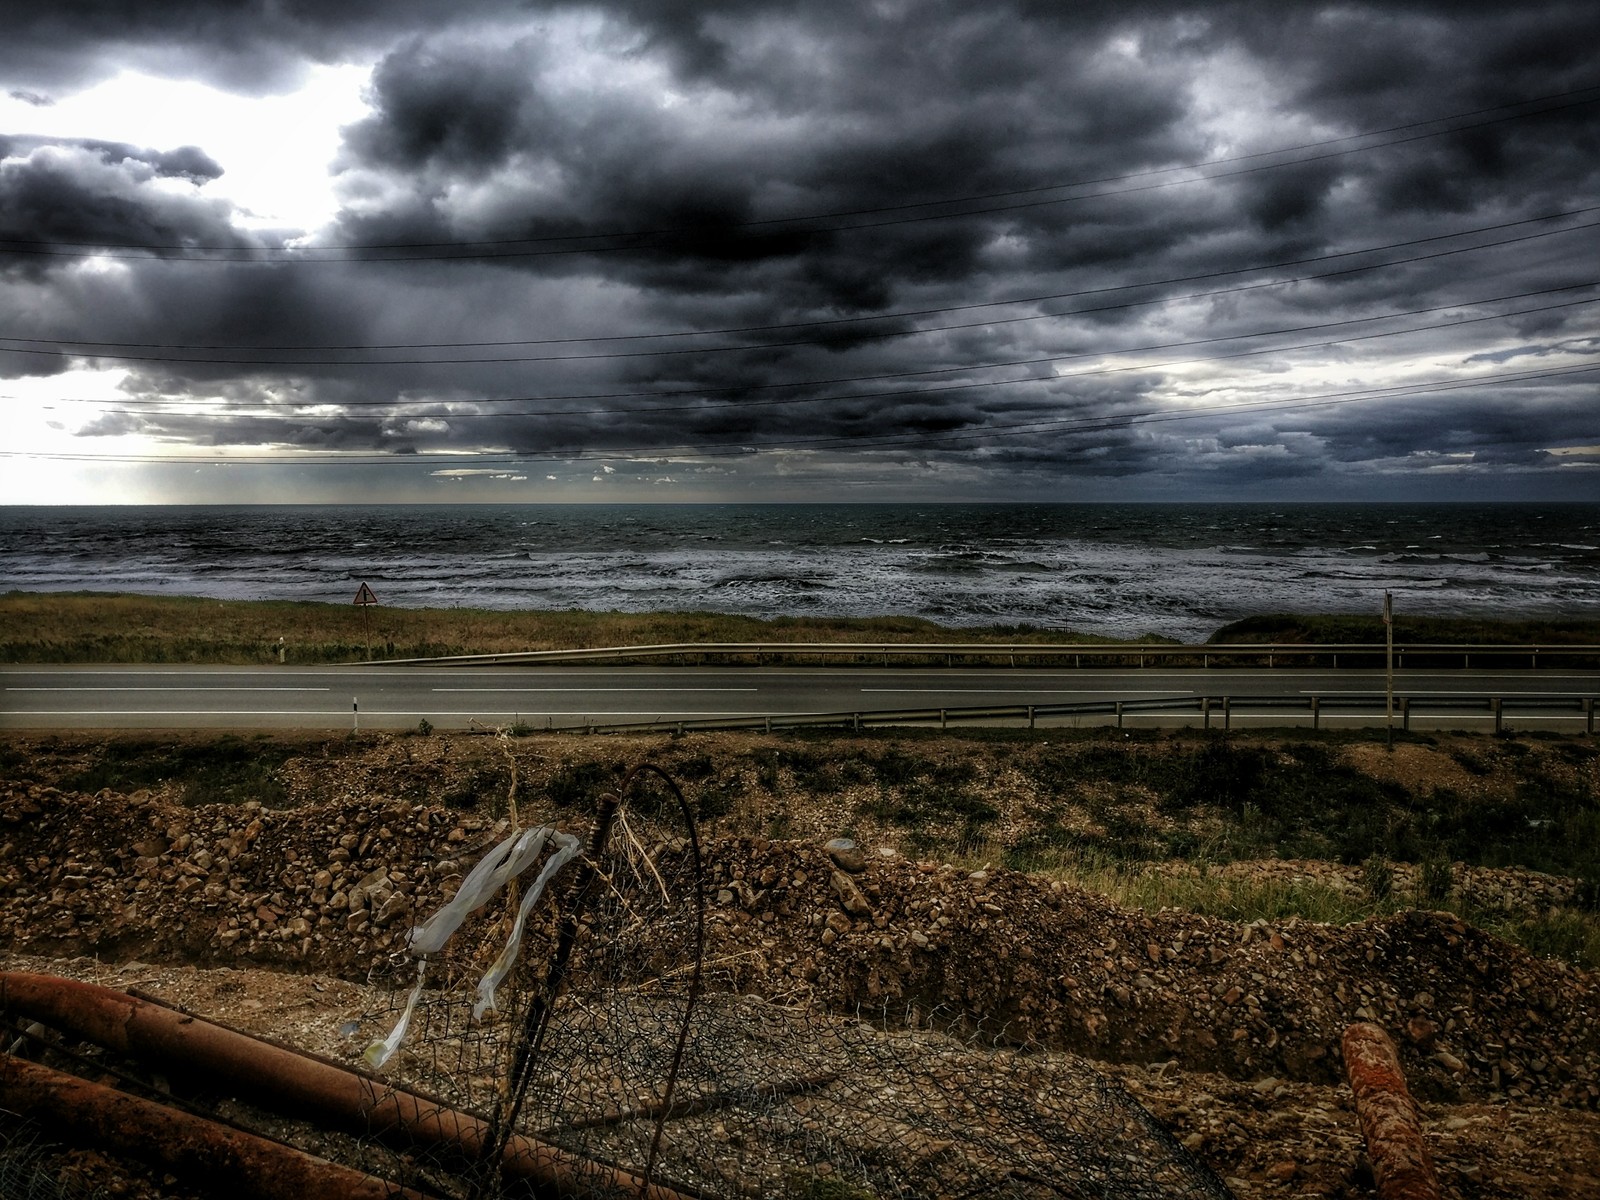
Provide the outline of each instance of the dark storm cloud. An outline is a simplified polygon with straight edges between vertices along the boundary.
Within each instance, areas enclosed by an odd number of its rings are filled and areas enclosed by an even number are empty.
[[[80,87],[129,68],[204,81],[246,92],[271,91],[291,84],[306,62],[330,62],[392,43],[397,29],[419,29],[522,9],[518,0],[456,0],[448,6],[425,0],[141,0],[133,5],[116,0],[58,0],[54,3],[26,5],[6,15],[5,39],[0,39],[0,76],[38,87]]]
[[[1259,406],[1481,371],[1527,371],[1592,362],[1594,308],[1570,308],[1416,335],[1290,351],[1296,345],[1403,329],[1407,321],[1292,332],[1420,308],[1416,326],[1485,313],[1468,301],[1529,294],[1499,309],[1578,299],[1600,247],[1592,230],[1449,257],[1422,258],[1466,243],[1419,240],[1587,205],[1600,190],[1600,90],[1586,48],[1600,43],[1600,15],[1589,4],[1368,3],[1321,8],[1264,3],[803,5],[705,0],[441,6],[150,4],[122,28],[95,4],[20,24],[39,65],[15,78],[48,87],[91,79],[120,54],[247,90],[277,86],[304,60],[373,53],[369,116],[346,129],[336,174],[343,211],[310,241],[354,250],[260,265],[136,261],[89,282],[66,261],[0,260],[36,291],[5,300],[5,334],[151,344],[150,361],[78,359],[128,367],[129,413],[86,433],[134,428],[175,441],[403,451],[495,449],[535,455],[770,446],[973,464],[996,479],[1065,477],[1313,481],[1445,455],[1533,471],[1553,467],[1550,448],[1592,441],[1593,375],[1438,400],[1360,401],[1304,412]],[[15,142],[0,148],[0,238],[266,249],[207,188],[221,172],[206,150]],[[1279,351],[1204,370],[1189,360],[1271,347]],[[1409,240],[1418,247],[1363,258],[1334,255]],[[416,343],[538,343],[430,349]],[[176,404],[205,396],[203,415]]]
[[[198,187],[222,175],[222,168],[204,151],[192,145],[169,151],[155,151],[122,144],[82,139],[63,141],[0,137],[0,246],[10,251],[0,258],[0,274],[35,279],[71,269],[72,259],[33,252],[65,244],[88,247],[159,246],[168,254],[185,245],[219,244],[242,247],[252,243],[233,228],[231,204],[203,196]],[[158,186],[161,181],[180,181],[193,187],[186,192]],[[12,314],[9,333],[25,337],[14,321],[31,314]]]

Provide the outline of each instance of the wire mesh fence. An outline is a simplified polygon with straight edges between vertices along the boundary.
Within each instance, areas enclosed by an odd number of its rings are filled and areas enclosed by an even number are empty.
[[[401,955],[392,965],[382,1011],[368,1015],[394,1033],[368,1055],[394,1088],[431,1098],[440,1113],[473,1114],[475,1135],[398,1155],[390,1175],[431,1193],[468,1200],[523,1193],[582,1196],[865,1197],[1227,1197],[1226,1188],[1167,1134],[1134,1099],[1076,1056],[987,1043],[925,1012],[826,1013],[803,1003],[783,1003],[744,993],[742,963],[707,957],[704,930],[705,881],[692,813],[670,777],[645,766],[601,802],[585,850],[558,872],[546,872],[560,848],[553,838],[457,925],[449,938],[425,956]]]

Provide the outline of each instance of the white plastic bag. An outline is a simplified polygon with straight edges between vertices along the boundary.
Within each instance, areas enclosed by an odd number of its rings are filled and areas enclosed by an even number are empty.
[[[506,885],[538,861],[548,842],[556,847],[521,902],[513,928],[500,955],[479,982],[473,1013],[477,1019],[495,1006],[495,991],[516,961],[528,915],[555,874],[581,852],[578,838],[543,825],[509,836],[493,848],[469,873],[452,899],[409,934],[407,949],[418,961],[418,976],[401,1016],[387,1038],[368,1046],[362,1057],[374,1069],[382,1067],[403,1041],[424,987],[428,956],[441,950],[470,914],[483,906]]]

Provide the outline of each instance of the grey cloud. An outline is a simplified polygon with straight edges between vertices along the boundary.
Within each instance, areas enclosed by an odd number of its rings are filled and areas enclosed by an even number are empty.
[[[524,12],[521,0],[457,0],[447,7],[428,0],[289,0],[144,0],[131,6],[112,0],[58,0],[52,4],[26,5],[7,17],[6,38],[0,41],[0,73],[31,87],[77,88],[130,68],[201,80],[245,93],[262,94],[291,86],[308,61],[329,62],[370,53],[392,43],[398,30],[435,27],[458,21]]]
[[[115,143],[87,141],[52,143],[36,139],[13,138],[0,141],[0,273],[33,279],[70,269],[71,258],[35,253],[49,243],[103,247],[156,246],[154,253],[170,255],[189,245],[251,246],[256,241],[233,228],[231,204],[195,192],[184,194],[150,186],[159,179],[182,179],[197,186],[221,175],[221,168],[204,152],[191,146],[168,152],[145,151]]]
[[[330,34],[323,56],[383,46],[371,83],[372,116],[346,129],[338,180],[346,208],[322,240],[356,247],[483,240],[484,260],[440,248],[434,261],[225,266],[143,261],[98,284],[33,264],[20,278],[49,285],[26,306],[0,292],[11,331],[179,346],[319,347],[594,337],[592,343],[409,352],[415,358],[542,358],[354,366],[407,352],[240,351],[238,361],[130,363],[130,409],[164,397],[207,396],[207,417],[149,416],[149,430],[186,441],[406,451],[506,446],[526,455],[824,444],[828,453],[971,465],[996,477],[1312,484],[1430,453],[1472,454],[1483,468],[1553,469],[1540,450],[1577,439],[1593,383],[1552,381],[1536,407],[1491,388],[1451,402],[1402,401],[1139,424],[1176,403],[1292,402],[1287,353],[1206,371],[1151,365],[1272,343],[1131,353],[1103,364],[1139,370],[1055,380],[1046,364],[994,369],[986,364],[1060,357],[1068,374],[1095,369],[1095,355],[1565,286],[1583,279],[1598,243],[1592,231],[1511,248],[1169,304],[1129,304],[1295,274],[1226,275],[1241,266],[1325,255],[1583,205],[1600,185],[1596,106],[1572,105],[1550,115],[1280,166],[1249,159],[1208,183],[1166,168],[1429,118],[1581,85],[1587,69],[1571,49],[1596,23],[1583,6],[1416,3],[1323,9],[1255,3],[892,5],[617,1],[593,6],[542,4],[534,16],[486,3],[451,18],[375,5],[235,10],[231,35],[292,66],[316,31]],[[257,246],[201,188],[221,167],[197,147],[162,153],[94,142],[48,147],[14,142],[0,176],[7,238]],[[1328,390],[1376,387],[1458,363],[1512,370],[1573,362],[1592,310],[1570,309],[1392,342],[1353,342],[1319,352]],[[145,13],[124,36],[189,56],[226,40],[194,3]],[[1210,111],[1233,69],[1254,71],[1265,94],[1235,128]],[[896,313],[928,314],[774,331],[747,328]],[[1083,296],[986,310],[971,305],[1059,293]],[[111,28],[89,21],[87,47],[113,44]],[[705,338],[666,337],[692,329],[747,329]],[[1055,313],[1029,324],[982,322]]]

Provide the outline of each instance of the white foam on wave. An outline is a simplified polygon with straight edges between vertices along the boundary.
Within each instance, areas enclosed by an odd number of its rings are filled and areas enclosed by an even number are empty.
[[[0,574],[23,591],[113,590],[255,599],[265,597],[349,602],[354,580],[371,580],[387,605],[646,611],[701,609],[765,617],[795,612],[828,616],[918,615],[955,626],[1025,624],[1117,637],[1153,633],[1200,640],[1228,620],[1258,612],[1377,612],[1386,589],[1403,611],[1441,615],[1600,615],[1600,564],[1584,524],[1571,524],[1534,543],[1508,522],[1431,534],[1420,516],[1390,538],[1373,518],[1266,524],[1206,516],[1185,526],[1166,512],[1119,537],[1024,513],[993,521],[970,509],[909,514],[784,514],[754,522],[661,511],[646,522],[576,514],[569,520],[507,520],[497,526],[476,514],[382,515],[359,545],[336,520],[292,515],[178,529],[153,526],[119,538],[114,517],[98,533],[63,524],[48,538],[0,535]]]

